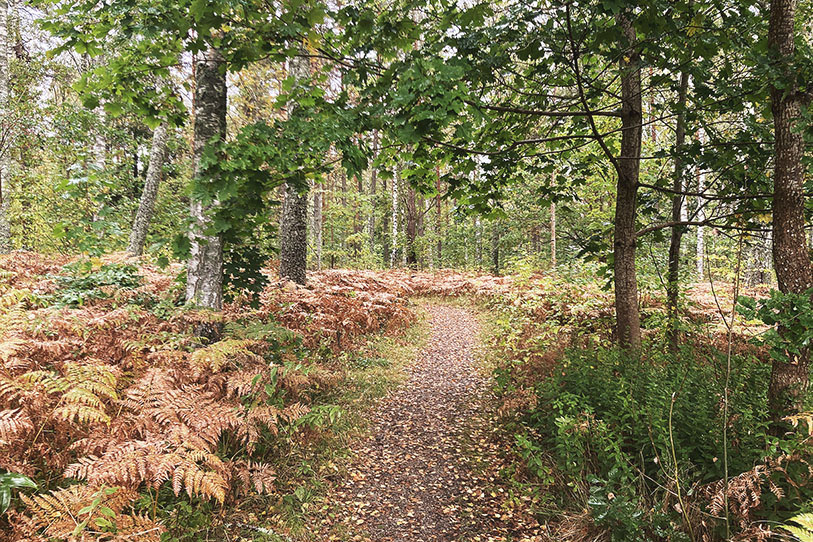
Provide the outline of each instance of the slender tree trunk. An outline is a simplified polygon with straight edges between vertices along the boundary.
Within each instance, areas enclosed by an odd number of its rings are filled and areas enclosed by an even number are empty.
[[[154,130],[149,163],[144,186],[137,213],[133,223],[128,246],[128,250],[131,254],[140,256],[143,252],[145,242],[151,220],[158,191],[162,176],[163,166],[166,158],[168,134],[166,125],[162,123]]]
[[[635,28],[624,13],[617,16],[619,27],[626,41],[627,53],[620,61],[622,106],[622,122],[621,155],[618,159],[618,173],[614,236],[614,270],[617,342],[623,347],[638,348],[641,343],[641,334],[636,271],[636,241],[637,191],[638,186],[642,130],[642,107],[640,61],[636,45]]]
[[[210,225],[210,219],[207,215],[208,208],[201,201],[193,199],[190,207],[193,223],[190,235],[190,258],[188,263],[186,297],[188,304],[220,311],[222,307],[222,290],[223,262],[222,239],[217,235],[211,235],[206,232]],[[205,149],[213,139],[225,140],[226,130],[226,112],[227,98],[225,64],[223,57],[217,49],[210,48],[196,59],[194,142],[195,172],[196,177],[201,175],[201,161]],[[199,335],[215,341],[219,336],[219,327],[216,326],[200,330]]]
[[[375,256],[375,223],[376,201],[377,179],[378,175],[377,168],[372,167],[370,174],[370,184],[369,188],[370,202],[370,210],[367,223],[369,250],[371,255]],[[377,157],[378,149],[378,132],[374,130],[372,143],[374,159]]]
[[[417,262],[416,244],[418,224],[418,214],[416,192],[414,188],[411,186],[407,188],[407,196],[405,204],[406,218],[406,264],[411,269],[417,269]]]
[[[556,243],[557,245],[556,224],[556,204],[552,202],[550,209],[550,251],[551,269],[555,271],[557,264],[557,250]]]
[[[501,226],[500,221],[494,221],[492,225],[491,250],[492,270],[494,275],[500,275],[500,248]]]
[[[385,208],[385,211],[382,215],[381,237],[382,241],[382,265],[385,266],[390,262],[390,256],[389,223],[389,214]],[[386,177],[382,177],[382,201],[386,201],[386,197],[388,192]]]
[[[650,137],[653,144],[657,144],[657,124],[654,119],[658,116],[658,114],[655,109],[655,93],[651,92],[649,99],[649,114],[651,123],[650,124]],[[654,77],[654,68],[650,66],[649,71],[650,84],[652,85],[652,80]]]
[[[396,267],[395,266],[398,250],[398,245],[397,241],[398,235],[398,191],[400,172],[400,167],[397,167],[392,182],[392,212],[391,219],[392,223],[391,238],[390,268]]]
[[[7,253],[12,249],[10,219],[9,215],[11,164],[10,126],[5,126],[6,133],[2,134],[3,145],[0,149],[0,253]],[[9,0],[0,0],[0,110],[4,115],[8,115],[9,104],[11,95],[9,73],[10,44],[9,27]]]
[[[362,247],[361,233],[363,228],[363,223],[361,215],[361,209],[363,204],[364,184],[364,176],[363,173],[356,176],[356,187],[355,210],[353,221],[353,232],[355,240],[353,243],[353,253],[356,260],[356,265],[358,265],[358,259],[360,258]]]
[[[304,285],[306,281],[307,249],[307,219],[308,199],[307,188],[302,192],[290,183],[286,183],[280,229],[280,264],[279,271],[280,277]],[[303,54],[290,59],[289,72],[296,82],[300,85],[310,77],[310,65],[309,58]]]
[[[802,294],[813,286],[813,275],[804,232],[804,186],[805,170],[803,166],[804,144],[803,134],[795,125],[800,120],[802,107],[792,66],[795,54],[794,27],[796,0],[771,0],[768,38],[769,52],[782,85],[772,83],[770,89],[771,106],[774,120],[775,140],[773,212],[773,260],[779,288],[784,293]],[[799,408],[808,388],[810,351],[806,350],[799,355],[790,356],[787,360],[774,359],[768,391],[769,408],[775,422]]]
[[[425,250],[421,247],[418,246],[417,239],[425,239],[426,231],[426,226],[425,219],[428,208],[426,197],[419,196],[417,201],[418,205],[417,229],[416,246],[418,265],[420,269],[424,269],[426,266],[426,257]]]
[[[702,281],[705,275],[705,226],[699,225],[697,231],[696,256],[696,273],[699,281]],[[697,168],[697,177],[698,193],[702,194],[705,189],[705,173],[699,165]],[[701,194],[697,201],[698,207],[697,219],[701,222],[705,219],[705,201]],[[698,134],[698,139],[702,147],[704,141],[702,129]]]
[[[442,222],[441,199],[440,192],[441,194],[440,167],[436,166],[436,194],[435,198],[436,216],[435,232],[436,236],[436,265],[439,269],[443,267],[442,252],[443,245],[442,238]]]
[[[671,229],[666,288],[667,292],[667,332],[670,348],[673,353],[677,353],[679,337],[678,324],[679,278],[681,242],[685,226],[673,225]],[[683,163],[680,154],[682,152],[685,141],[685,130],[686,118],[685,111],[688,91],[689,73],[684,71],[680,76],[680,80],[677,107],[678,111],[676,125],[675,154],[673,186],[674,193],[672,197],[672,222],[680,222],[684,203],[683,190]]]
[[[479,268],[483,267],[483,228],[480,216],[475,216],[474,222],[475,232],[475,266]]]
[[[321,187],[315,187],[313,191],[313,228],[315,259],[316,269],[321,271],[322,265],[322,252],[323,248],[322,233],[323,224],[322,203],[323,196]]]

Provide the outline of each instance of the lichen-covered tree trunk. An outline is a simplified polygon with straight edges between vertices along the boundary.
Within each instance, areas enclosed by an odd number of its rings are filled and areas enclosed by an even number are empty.
[[[773,260],[779,288],[784,293],[801,294],[813,286],[813,274],[804,231],[804,180],[805,172],[802,161],[804,153],[804,139],[796,124],[801,118],[801,105],[799,93],[794,91],[799,84],[791,64],[795,54],[794,23],[797,0],[771,0],[768,42],[770,54],[780,81],[772,81],[770,89],[771,106],[774,120],[775,139],[773,213]],[[789,359],[773,361],[768,393],[769,408],[775,421],[798,408],[808,387],[810,351],[805,351]]]
[[[3,133],[2,138],[3,144],[0,148],[0,253],[5,253],[11,250],[11,232],[9,212],[10,177],[11,169],[11,157],[10,138],[8,133]],[[9,0],[0,0],[0,112],[6,115],[9,106],[10,96],[9,64],[10,40],[8,29],[9,9]],[[8,125],[4,130],[9,131]]]
[[[190,204],[190,210],[193,221],[192,229],[190,233],[190,256],[188,264],[186,296],[187,303],[197,306],[218,310],[222,309],[222,290],[223,260],[222,241],[219,236],[206,234],[211,220],[206,216],[209,208],[200,201],[193,198]],[[224,139],[226,134],[226,103],[227,97],[224,59],[218,50],[210,48],[196,59],[194,141],[195,175],[201,175],[201,160],[205,149],[213,139]]]
[[[302,191],[288,182],[285,187],[280,229],[280,262],[279,271],[280,277],[304,285],[306,281],[307,251],[307,218],[308,196],[307,189]],[[300,84],[308,79],[310,75],[310,63],[308,57],[303,54],[290,59],[289,74]]]
[[[166,158],[167,150],[168,131],[165,124],[161,124],[155,130],[153,134],[150,158],[146,175],[145,183],[136,215],[133,223],[128,245],[128,252],[134,255],[141,255],[142,253],[152,216]]]
[[[636,271],[636,231],[637,199],[642,131],[642,107],[640,61],[636,46],[635,28],[625,14],[617,16],[618,25],[626,41],[627,52],[620,62],[622,109],[621,114],[622,122],[621,155],[618,159],[618,172],[614,235],[614,275],[617,341],[620,346],[636,348],[641,345],[641,334]]]

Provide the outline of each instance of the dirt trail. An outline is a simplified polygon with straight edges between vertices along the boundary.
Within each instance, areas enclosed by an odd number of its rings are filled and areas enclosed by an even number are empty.
[[[488,381],[477,367],[476,358],[480,327],[472,312],[463,308],[441,305],[427,306],[431,327],[431,338],[416,362],[410,367],[408,380],[373,411],[374,421],[370,437],[357,451],[347,479],[334,495],[334,504],[342,516],[341,521],[355,537],[350,539],[378,542],[417,542],[534,540],[520,535],[511,526],[518,518],[501,506],[504,495],[492,484],[499,462],[495,460],[491,468],[474,469],[470,463],[472,445],[480,457],[496,454],[496,446],[490,442],[483,416],[488,410]]]

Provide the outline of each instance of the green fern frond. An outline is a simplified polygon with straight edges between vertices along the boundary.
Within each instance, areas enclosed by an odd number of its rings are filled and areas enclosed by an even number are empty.
[[[803,513],[789,519],[789,522],[795,523],[797,525],[787,524],[783,525],[782,528],[794,535],[801,542],[813,542],[813,513]]]

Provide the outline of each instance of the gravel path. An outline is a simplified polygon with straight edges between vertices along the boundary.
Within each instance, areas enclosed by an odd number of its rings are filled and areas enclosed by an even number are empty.
[[[504,496],[493,484],[499,462],[495,459],[491,468],[473,468],[470,458],[496,455],[496,446],[490,437],[483,415],[488,412],[488,382],[475,363],[480,329],[474,315],[466,309],[444,305],[427,306],[431,327],[431,338],[416,363],[410,367],[408,380],[376,408],[370,438],[359,448],[346,480],[334,495],[334,504],[342,516],[340,520],[351,533],[359,533],[351,540],[367,540],[375,542],[417,542],[534,540],[520,535],[512,526],[518,518],[501,506]]]

